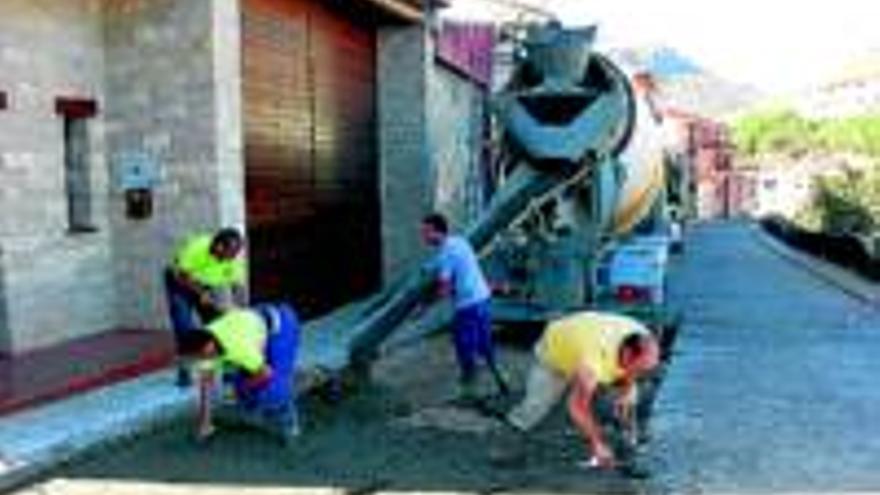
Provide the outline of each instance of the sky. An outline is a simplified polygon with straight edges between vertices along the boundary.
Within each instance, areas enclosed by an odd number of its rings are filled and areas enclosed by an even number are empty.
[[[880,1],[873,0],[557,0],[530,0],[534,3],[555,11],[564,24],[599,24],[600,42],[609,46],[663,43],[679,50],[699,64],[727,79],[752,84],[769,93],[793,91],[830,76],[847,61],[872,49],[880,49]],[[479,16],[482,5],[491,0],[451,0],[453,5],[448,13],[455,17]]]

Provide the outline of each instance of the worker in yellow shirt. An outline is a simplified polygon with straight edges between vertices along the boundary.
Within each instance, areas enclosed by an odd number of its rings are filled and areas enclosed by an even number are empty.
[[[297,315],[289,305],[283,304],[261,304],[251,308],[230,310],[201,329],[192,330],[181,334],[180,354],[199,360],[199,408],[198,437],[205,440],[215,432],[212,412],[218,373],[231,383],[234,394],[234,403],[228,412],[234,415],[233,419],[277,435],[287,444],[300,432],[294,380],[301,328]]]
[[[535,349],[536,360],[527,379],[525,398],[507,416],[507,422],[518,430],[524,432],[529,431],[543,419],[569,388],[568,413],[585,440],[591,465],[606,468],[615,467],[616,462],[614,453],[605,439],[593,409],[598,390],[604,386],[619,386],[619,394],[615,402],[615,412],[620,421],[631,422],[634,416],[636,380],[657,367],[659,360],[659,347],[653,335],[638,321],[621,315],[593,312],[579,312],[549,323]]]
[[[244,238],[235,228],[225,228],[214,234],[197,234],[186,239],[174,254],[172,262],[166,267],[164,278],[170,318],[178,346],[182,333],[200,327],[218,316],[233,303],[240,306],[246,305],[247,299],[245,288],[246,271],[244,256]],[[189,370],[181,364],[178,369],[178,386],[188,386],[191,381]]]

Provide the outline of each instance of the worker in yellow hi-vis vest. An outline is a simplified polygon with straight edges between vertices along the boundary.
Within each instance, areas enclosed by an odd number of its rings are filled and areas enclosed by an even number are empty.
[[[247,295],[245,290],[246,272],[244,257],[244,239],[240,232],[233,228],[224,228],[213,234],[197,234],[186,239],[174,254],[172,262],[166,267],[164,278],[170,318],[178,346],[181,333],[200,328],[234,305],[243,306],[247,305]],[[182,363],[178,369],[178,386],[188,386],[191,382],[190,372]]]
[[[195,329],[181,334],[180,349],[181,355],[203,360],[199,366],[199,414],[198,437],[205,440],[214,433],[212,408],[215,399],[216,373],[223,373],[232,387],[234,401],[230,412],[237,420],[278,436],[287,445],[300,432],[296,396],[295,375],[301,327],[295,311],[285,303],[259,305],[251,308],[238,308],[228,311],[201,329]]]
[[[580,312],[550,322],[535,349],[536,361],[529,373],[524,400],[507,415],[507,422],[522,432],[530,430],[540,422],[570,387],[568,410],[571,420],[585,439],[591,465],[604,468],[614,467],[616,463],[614,453],[605,439],[593,410],[595,398],[600,387],[614,385],[621,387],[615,403],[615,411],[619,419],[629,423],[634,417],[636,380],[653,370],[659,363],[659,348],[655,338],[642,324],[631,318],[615,314],[592,312]]]

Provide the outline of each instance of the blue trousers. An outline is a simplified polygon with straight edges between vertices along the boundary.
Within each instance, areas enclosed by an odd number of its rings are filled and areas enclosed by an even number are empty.
[[[490,367],[494,367],[495,362],[494,347],[491,329],[490,302],[486,300],[456,310],[453,325],[453,340],[462,380],[467,382],[475,377],[478,358],[482,358]]]
[[[183,332],[200,328],[218,315],[215,309],[206,307],[200,303],[198,295],[188,288],[178,282],[172,274],[170,269],[166,269],[164,276],[164,282],[169,313],[175,337],[179,342],[179,335]]]
[[[240,371],[231,377],[239,405],[247,411],[259,413],[276,418],[285,423],[296,420],[295,368],[300,336],[300,324],[294,311],[288,304],[265,304],[254,307],[267,322],[268,331],[265,354],[267,364],[272,368],[271,379],[262,387],[254,389],[245,386],[246,375]]]

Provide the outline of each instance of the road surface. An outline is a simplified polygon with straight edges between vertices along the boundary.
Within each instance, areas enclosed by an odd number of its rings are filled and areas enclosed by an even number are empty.
[[[880,313],[770,250],[758,232],[747,224],[713,224],[693,231],[686,257],[677,269],[671,289],[673,301],[684,310],[686,320],[676,344],[677,349],[654,410],[652,455],[655,486],[672,492],[809,492],[820,493],[880,489],[880,435],[876,434],[876,422],[880,415]]]
[[[54,472],[46,484],[25,489],[27,494],[126,493],[234,493],[247,486],[267,495],[285,487],[337,493],[409,492],[528,493],[759,492],[818,492],[880,489],[880,436],[875,433],[880,411],[880,314],[770,250],[753,227],[743,223],[715,223],[695,228],[689,235],[686,253],[675,261],[671,287],[672,302],[684,311],[685,319],[651,422],[652,439],[645,462],[653,476],[645,482],[583,471],[575,465],[585,454],[560,410],[538,431],[541,441],[530,446],[526,463],[513,469],[492,464],[488,451],[499,433],[496,421],[449,405],[455,371],[450,344],[437,338],[393,353],[377,368],[375,384],[335,403],[313,397],[305,404],[306,428],[303,437],[291,450],[282,450],[269,439],[248,431],[225,431],[206,447],[193,443],[189,423],[174,424],[133,441],[123,442]],[[527,350],[505,346],[501,360],[519,386],[530,358]]]

